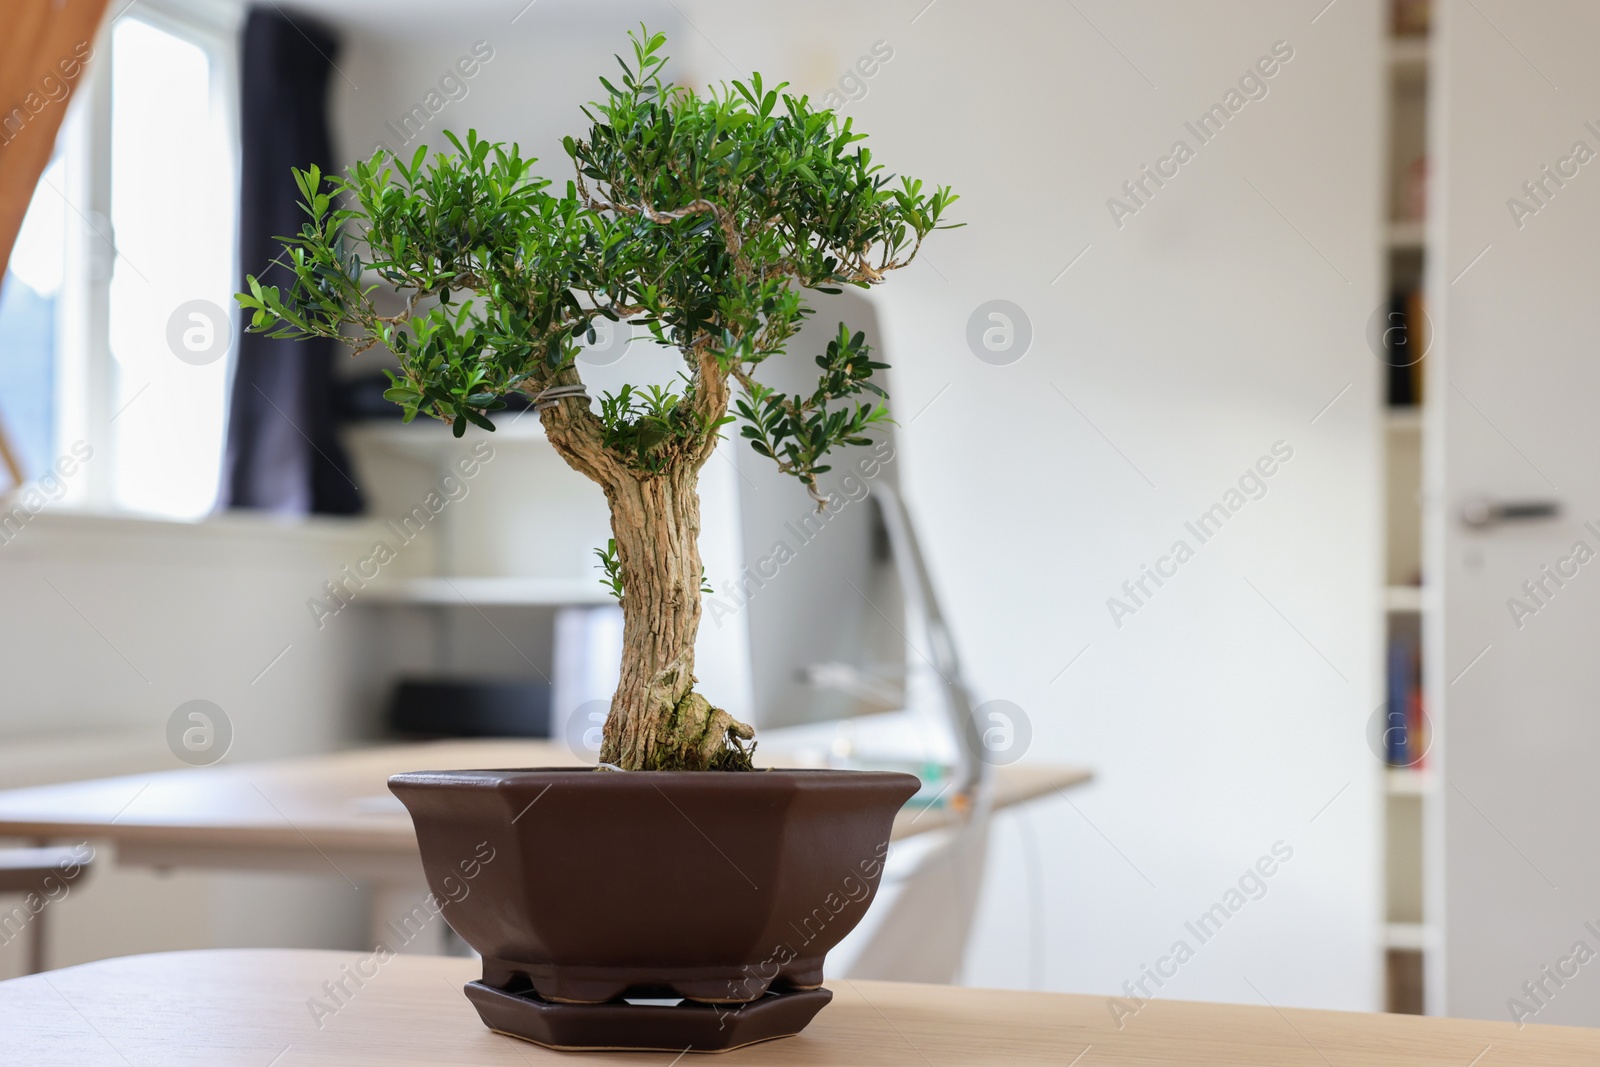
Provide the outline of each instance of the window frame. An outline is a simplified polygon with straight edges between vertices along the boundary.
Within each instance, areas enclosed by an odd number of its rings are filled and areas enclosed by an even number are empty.
[[[79,512],[186,520],[126,508],[116,500],[117,436],[113,423],[117,416],[118,366],[112,354],[110,322],[111,282],[116,259],[115,236],[111,222],[112,181],[113,29],[124,18],[142,21],[199,47],[212,65],[211,104],[224,119],[231,172],[236,189],[240,171],[239,41],[243,9],[224,0],[138,0],[105,17],[95,35],[91,60],[71,101],[58,138],[58,151],[67,159],[63,196],[69,204],[63,284],[57,310],[55,404],[56,450],[82,439],[94,447],[94,459],[68,487],[60,505]],[[224,402],[232,387],[234,352],[231,344],[226,359]],[[235,210],[229,260],[237,270],[238,218]],[[229,336],[237,337],[237,308],[229,306]]]

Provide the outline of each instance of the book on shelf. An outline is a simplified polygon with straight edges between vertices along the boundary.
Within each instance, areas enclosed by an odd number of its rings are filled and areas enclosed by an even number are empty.
[[[1392,34],[1403,37],[1416,36],[1425,36],[1431,31],[1432,15],[1432,0],[1390,0],[1390,25]]]
[[[1386,719],[1384,735],[1384,757],[1389,766],[1422,769],[1429,745],[1429,726],[1425,711],[1422,687],[1420,655],[1416,640],[1408,635],[1392,635],[1388,647]]]
[[[1425,355],[1429,346],[1429,323],[1420,289],[1397,290],[1391,295],[1384,332],[1385,360],[1388,366],[1387,402],[1390,407],[1408,408],[1420,406],[1423,401]]]

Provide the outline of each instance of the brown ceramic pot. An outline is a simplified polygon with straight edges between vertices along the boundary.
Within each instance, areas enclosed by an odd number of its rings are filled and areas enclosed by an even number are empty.
[[[876,894],[894,815],[919,786],[916,777],[900,773],[815,770],[769,770],[753,772],[616,772],[585,769],[412,772],[391,777],[389,785],[413,816],[427,880],[451,927],[483,957],[485,984],[511,993],[531,990],[548,1003],[599,1003],[627,997],[680,997],[709,1003],[742,1004],[776,991],[817,989],[823,980],[823,957],[859,922]]]

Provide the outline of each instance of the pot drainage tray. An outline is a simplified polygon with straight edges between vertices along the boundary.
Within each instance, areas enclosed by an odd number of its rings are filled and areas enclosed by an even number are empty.
[[[685,1001],[672,1006],[612,1002],[601,1004],[567,1004],[544,1001],[531,992],[511,993],[475,980],[465,985],[465,992],[489,1029],[558,1050],[602,1050],[722,1052],[763,1041],[795,1035],[831,1000],[832,993],[825,989],[771,993],[758,1000],[740,1005],[710,1005]]]

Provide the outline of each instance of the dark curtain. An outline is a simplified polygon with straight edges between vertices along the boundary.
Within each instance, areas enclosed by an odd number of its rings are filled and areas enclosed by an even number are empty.
[[[333,362],[339,343],[322,339],[299,341],[275,340],[256,333],[239,337],[228,428],[226,505],[293,514],[355,514],[363,508],[348,458],[337,438]],[[290,168],[317,164],[325,173],[334,169],[327,111],[329,80],[339,43],[333,33],[302,16],[289,17],[275,7],[250,10],[242,41],[242,162],[240,220],[241,291],[246,273],[288,290],[288,271],[268,264],[283,252],[275,236],[298,233],[305,218]]]

